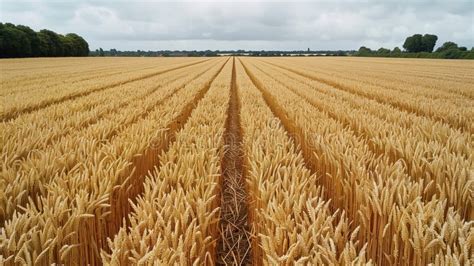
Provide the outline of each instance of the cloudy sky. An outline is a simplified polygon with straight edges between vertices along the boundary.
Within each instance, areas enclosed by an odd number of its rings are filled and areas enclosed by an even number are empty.
[[[27,25],[36,30],[46,28],[61,33],[75,32],[84,37],[89,43],[91,50],[100,47],[105,49],[116,48],[122,50],[184,50],[224,49],[281,50],[298,50],[310,48],[314,50],[358,49],[362,44],[371,48],[402,46],[405,37],[417,33],[431,33],[439,36],[438,46],[443,42],[449,40],[470,48],[474,45],[474,0],[455,0],[427,1],[423,0],[399,1],[390,0],[382,1],[369,0],[281,1],[179,1],[128,0],[72,0],[68,1],[46,0],[29,1],[17,0],[0,0],[0,21]]]

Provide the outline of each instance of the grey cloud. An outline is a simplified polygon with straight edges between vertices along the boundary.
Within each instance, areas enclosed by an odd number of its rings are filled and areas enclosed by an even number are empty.
[[[415,33],[434,33],[440,37],[439,44],[449,39],[469,47],[474,46],[474,9],[471,1],[377,1],[373,0],[339,1],[255,2],[238,1],[213,2],[199,1],[186,2],[146,1],[12,1],[0,0],[2,21],[30,25],[35,29],[48,28],[62,33],[76,32],[86,37],[92,48],[145,49],[235,49],[239,48],[252,49],[304,49],[308,47],[315,49],[356,49],[363,44],[372,48],[401,46],[405,37]]]

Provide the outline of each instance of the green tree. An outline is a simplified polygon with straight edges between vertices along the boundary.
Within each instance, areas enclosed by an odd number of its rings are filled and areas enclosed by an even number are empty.
[[[408,52],[416,53],[421,52],[426,52],[430,53],[434,50],[433,49],[436,44],[438,38],[436,35],[428,34],[423,35],[419,34],[414,34],[413,36],[407,37],[403,45],[403,48]]]
[[[379,48],[377,51],[377,54],[380,55],[385,55],[385,56],[390,54],[390,50],[382,47],[383,48]]]
[[[407,37],[403,45],[403,48],[408,52],[415,53],[420,52],[424,50],[423,40],[423,36],[420,34],[414,34],[413,36]]]
[[[58,56],[62,56],[64,55],[63,48],[60,36],[56,33],[52,31],[44,29],[39,32],[42,36],[43,36],[44,40],[48,42],[48,46],[49,48],[47,57],[48,56],[56,57]]]
[[[78,52],[76,50],[77,48],[75,44],[73,39],[67,36],[59,35],[61,42],[62,49],[63,53],[62,56],[76,56],[74,55]]]
[[[435,46],[438,39],[439,38],[435,35],[430,34],[426,34],[422,37],[423,51],[425,52],[429,52],[429,53],[433,52],[433,50]]]
[[[82,37],[78,35],[73,33],[68,33],[70,34],[65,35],[69,38],[73,40],[75,49],[75,53],[74,56],[88,56],[89,52],[89,48],[88,44]]]
[[[458,47],[457,43],[451,42],[445,42],[442,46],[437,49],[436,52],[440,54],[438,55],[442,58],[453,59],[465,58],[469,58],[469,53],[465,47]]]
[[[392,51],[391,54],[398,55],[402,53],[401,49],[399,47],[395,47]]]
[[[466,52],[463,58],[466,59],[474,59],[474,46],[470,51]]]
[[[446,50],[440,53],[442,58],[451,59],[458,59],[463,57],[464,55],[464,53],[460,50],[456,48],[452,48],[447,50]]]
[[[435,51],[438,52],[444,52],[448,50],[454,49],[458,50],[458,45],[456,43],[448,41],[449,42],[446,42],[440,47]]]
[[[36,32],[30,28],[26,26],[22,25],[18,25],[15,27],[23,32],[24,32],[29,40],[31,49],[31,53],[25,56],[31,56],[36,57],[40,55],[40,48],[39,50],[40,45],[40,41],[38,36]]]
[[[15,25],[11,23],[0,23],[0,57],[25,57],[48,56],[89,56],[89,47],[87,42],[79,35],[71,33],[64,36],[46,29],[36,32],[27,26],[19,25]]]
[[[361,46],[359,49],[357,54],[360,55],[368,55],[372,54],[372,50],[371,49],[364,46]]]
[[[50,39],[50,36],[44,33],[40,32],[38,33],[38,37],[40,41],[40,46],[39,48],[40,52],[40,56],[45,57],[49,57],[54,56],[55,52],[54,47]]]
[[[4,58],[13,57],[25,57],[31,54],[31,45],[29,40],[27,34],[22,31],[17,29],[13,24],[8,23],[0,25],[0,57]]]

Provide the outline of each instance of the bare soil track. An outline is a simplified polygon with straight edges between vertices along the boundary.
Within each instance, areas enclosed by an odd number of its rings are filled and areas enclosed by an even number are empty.
[[[251,263],[251,239],[250,230],[248,222],[248,198],[244,173],[243,159],[242,136],[240,121],[240,105],[236,80],[235,57],[233,63],[231,90],[224,138],[226,149],[222,160],[221,198],[220,237],[218,240],[217,253],[217,265],[246,265]]]

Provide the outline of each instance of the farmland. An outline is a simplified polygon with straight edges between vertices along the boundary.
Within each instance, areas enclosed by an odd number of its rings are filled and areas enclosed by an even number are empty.
[[[0,184],[0,264],[11,265],[25,264],[48,265],[53,263],[85,265],[172,264],[234,264],[272,265],[281,264],[338,265],[361,264],[386,265],[474,265],[474,64],[468,61],[400,59],[274,57],[270,58],[234,57],[202,58],[178,58],[136,58],[18,59],[1,61],[0,92],[1,169]]]

